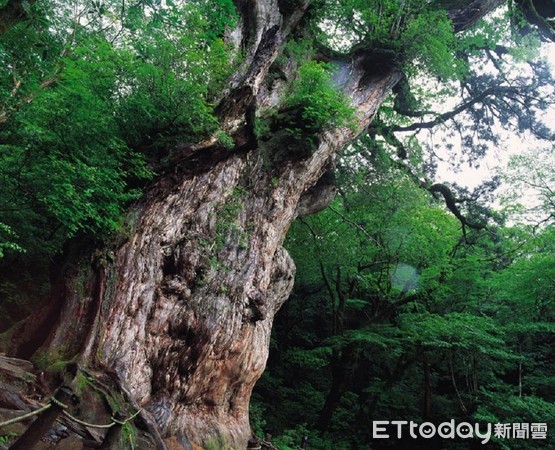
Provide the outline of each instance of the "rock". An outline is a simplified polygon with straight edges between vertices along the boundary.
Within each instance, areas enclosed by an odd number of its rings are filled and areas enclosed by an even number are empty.
[[[33,365],[29,361],[16,358],[12,358],[0,355],[0,373],[7,375],[13,378],[27,382],[35,381],[36,377],[35,375],[29,372],[29,371],[33,369]]]
[[[61,440],[55,448],[57,450],[84,450],[83,440],[74,435],[72,435],[67,438]]]

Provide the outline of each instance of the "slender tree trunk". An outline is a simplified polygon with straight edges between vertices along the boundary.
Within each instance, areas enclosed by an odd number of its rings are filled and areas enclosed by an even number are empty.
[[[432,415],[432,387],[431,368],[429,360],[427,353],[424,352],[422,355],[422,366],[424,377],[424,383],[423,406],[423,412],[422,417],[424,421],[429,420]]]
[[[267,80],[269,68],[282,49],[285,40],[301,20],[308,4],[301,1],[284,15],[284,8],[277,0],[237,1],[241,22],[232,36],[237,47],[245,50],[245,63],[233,78],[218,109],[224,130],[234,137],[236,148],[228,150],[211,141],[190,145],[177,145],[174,171],[160,177],[129,214],[129,232],[123,244],[95,251],[74,260],[63,270],[51,303],[61,306],[56,319],[42,326],[43,336],[48,335],[40,351],[74,359],[81,365],[113,374],[122,390],[153,417],[163,436],[183,435],[198,444],[220,435],[234,448],[244,448],[251,434],[248,417],[250,392],[265,368],[273,316],[291,292],[295,268],[282,243],[290,225],[297,215],[297,205],[306,190],[317,183],[336,153],[369,124],[381,102],[401,76],[395,71],[373,61],[371,55],[361,52],[337,60],[337,82],[357,110],[358,131],[343,128],[324,131],[315,136],[316,148],[302,157],[287,154],[269,168],[264,150],[253,136],[252,114],[277,105],[285,82]],[[277,132],[270,142],[275,149],[286,146]],[[25,351],[31,353],[40,342],[36,339]],[[293,71],[294,63],[284,65]]]
[[[454,357],[454,350],[450,348],[449,357],[449,365],[451,381],[453,387],[456,395],[461,412],[466,416],[468,414],[468,410],[465,405],[461,396],[458,388],[454,371],[453,361]]]
[[[318,430],[325,431],[329,428],[334,413],[339,406],[342,398],[349,383],[347,372],[349,371],[348,366],[352,363],[348,355],[349,351],[345,349],[334,348],[330,364],[331,368],[331,384],[323,407],[319,415],[316,427]]]
[[[518,366],[518,394],[519,398],[522,398],[523,388],[523,383],[522,379],[524,368],[523,370],[523,365],[521,361],[519,361]]]

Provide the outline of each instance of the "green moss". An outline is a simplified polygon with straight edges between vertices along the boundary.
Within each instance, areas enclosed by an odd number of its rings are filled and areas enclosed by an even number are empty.
[[[73,385],[74,391],[77,396],[81,397],[85,391],[89,387],[91,383],[94,383],[94,378],[91,376],[86,374],[81,371],[78,371],[73,381]]]
[[[122,427],[121,431],[120,440],[120,448],[128,448],[135,449],[137,445],[138,433],[136,429],[130,422],[126,422]]]
[[[31,358],[31,362],[40,370],[52,374],[63,374],[68,366],[76,362],[77,355],[69,356],[69,351],[67,345],[62,345],[54,351],[37,350]]]
[[[70,384],[74,392],[83,401],[80,403],[81,409],[75,414],[81,419],[89,422],[98,423],[106,423],[115,413],[123,411],[125,416],[130,416],[129,411],[134,411],[134,407],[131,406],[125,397],[112,382],[101,375],[99,379],[89,373],[85,370],[79,369]],[[122,426],[121,433],[119,439],[118,449],[125,450],[137,448],[138,432],[131,420]]]
[[[89,283],[93,276],[93,272],[91,267],[85,263],[80,263],[77,267],[77,273],[71,281],[71,286],[74,291],[78,293],[79,301],[83,302],[88,296],[87,287]],[[104,253],[101,254],[104,255]]]
[[[218,212],[216,224],[216,245],[214,250],[216,254],[231,240],[241,247],[247,249],[249,234],[243,229],[239,222],[239,215],[243,207],[243,199],[247,194],[246,189],[240,186],[235,186],[222,209]]]
[[[71,364],[75,363],[75,359],[70,359],[72,360],[63,360],[57,361],[53,363],[46,367],[45,371],[51,373],[61,373],[65,371],[66,367]]]
[[[232,450],[232,448],[226,438],[222,436],[217,436],[212,438],[211,438],[203,443],[203,446],[204,450]]]

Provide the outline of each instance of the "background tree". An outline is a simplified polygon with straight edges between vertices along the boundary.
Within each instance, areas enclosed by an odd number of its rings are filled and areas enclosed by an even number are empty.
[[[549,229],[534,237],[533,228],[492,227],[462,235],[462,225],[396,165],[384,164],[383,155],[368,169],[348,161],[349,177],[340,177],[339,191],[353,182],[357,189],[344,194],[324,211],[294,224],[286,243],[297,264],[298,275],[292,297],[277,317],[268,370],[255,390],[256,428],[272,431],[279,448],[295,448],[303,435],[309,435],[311,448],[468,448],[475,444],[437,440],[372,440],[370,420],[406,420],[444,422],[449,420],[494,423],[553,423],[550,343],[554,332],[551,307]],[[548,448],[551,441],[495,440],[494,448]]]

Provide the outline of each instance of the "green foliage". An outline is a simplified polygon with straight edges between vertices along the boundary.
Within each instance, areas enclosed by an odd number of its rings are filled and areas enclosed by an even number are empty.
[[[0,223],[0,236],[2,236],[0,242],[0,258],[3,257],[6,250],[10,250],[14,252],[20,252],[24,250],[16,243],[12,241],[14,237],[17,237],[11,228],[7,225]]]
[[[314,52],[314,48],[313,44],[310,40],[306,39],[302,39],[300,40],[289,40],[286,44],[284,50],[284,54],[290,56],[297,62],[301,64],[306,62],[313,57]]]
[[[258,421],[273,434],[278,448],[297,448],[303,435],[309,435],[309,448],[376,448],[367,422],[373,418],[439,422],[452,420],[503,423],[553,423],[555,394],[551,350],[553,339],[553,230],[548,227],[531,240],[531,227],[496,229],[497,234],[476,233],[462,239],[457,221],[415,185],[399,165],[393,162],[385,147],[366,142],[340,161],[338,178],[343,195],[324,211],[294,224],[286,242],[298,268],[294,293],[276,319],[268,369],[255,391],[255,401],[264,414]],[[495,440],[495,448],[549,448],[551,441]],[[431,410],[423,413],[425,376],[430,378]],[[407,448],[407,444],[392,438],[377,448]],[[352,163],[361,155],[373,163],[369,168]],[[442,449],[463,449],[458,443],[442,441]]]
[[[234,147],[234,142],[232,138],[222,130],[218,130],[215,134],[215,136],[219,143],[224,147],[230,149]]]
[[[264,430],[266,426],[266,422],[264,418],[265,410],[261,404],[255,401],[250,403],[249,410],[249,421],[251,425],[252,429],[254,435],[264,439],[265,435]]]
[[[311,60],[307,60],[300,64],[295,78],[290,85],[278,110],[273,109],[256,118],[254,126],[254,132],[259,141],[261,152],[265,167],[270,168],[278,166],[285,159],[309,157],[317,146],[320,133],[332,127],[347,127],[356,128],[355,112],[348,99],[334,84],[332,77],[333,67],[328,64]],[[300,52],[304,51],[305,47],[299,44]]]
[[[128,448],[133,449],[137,448],[138,433],[136,429],[130,422],[127,422],[122,426],[120,440],[120,445],[124,448]]]
[[[350,107],[346,97],[334,87],[330,73],[332,69],[330,65],[314,61],[308,61],[299,66],[297,77],[293,82],[289,92],[285,99],[285,108],[300,110],[300,117],[301,121],[300,128],[309,132],[315,132],[333,126],[347,126],[352,125],[354,118],[354,110]]]
[[[413,181],[421,175],[423,149],[414,138],[404,143],[409,154],[405,162],[389,153],[385,143],[369,137],[353,146],[354,154],[339,161],[341,194],[328,210],[294,224],[286,244],[297,263],[298,277],[292,300],[278,319],[268,372],[261,381],[251,412],[255,432],[260,435],[270,428],[280,449],[296,448],[306,434],[313,449],[371,448],[368,417],[446,420],[453,418],[509,422],[554,421],[555,368],[552,356],[554,321],[553,173],[551,164],[538,165],[538,153],[516,157],[508,178],[514,186],[534,186],[542,197],[532,211],[522,204],[515,208],[522,214],[541,211],[547,219],[534,230],[528,225],[461,236],[459,223]],[[172,161],[174,144],[208,138],[229,149],[234,145],[212,110],[237,62],[224,41],[225,33],[238,23],[233,0],[155,1],[130,3],[39,1],[29,12],[29,20],[13,27],[0,41],[0,257],[4,257],[3,271],[15,258],[28,262],[34,288],[20,293],[11,278],[28,282],[15,268],[0,285],[3,307],[24,311],[22,299],[48,297],[47,264],[70,237],[82,234],[102,239],[122,229],[122,211],[139,196],[146,181]],[[256,117],[255,133],[272,164],[311,154],[321,132],[333,127],[355,127],[355,112],[334,83],[333,65],[315,61],[316,48],[329,55],[331,50],[365,52],[369,70],[403,69],[408,83],[396,86],[396,96],[386,102],[374,124],[390,146],[396,136],[387,128],[440,116],[431,112],[430,103],[453,95],[455,83],[440,86],[432,96],[427,82],[417,90],[411,85],[424,72],[438,79],[458,80],[471,97],[497,86],[503,89],[468,110],[474,125],[458,124],[467,132],[462,144],[480,150],[473,136],[496,141],[491,129],[498,122],[550,138],[552,134],[533,117],[550,104],[537,80],[546,76],[543,66],[533,63],[534,82],[523,76],[509,77],[500,69],[510,61],[524,62],[534,56],[535,36],[518,38],[519,47],[508,44],[513,25],[504,18],[494,18],[456,38],[444,8],[459,1],[323,0],[312,2],[307,17],[317,38],[290,40],[272,68],[268,85],[286,76],[285,63],[299,68],[279,108]],[[249,242],[248,220],[243,210],[244,188],[230,190],[215,215],[214,243],[200,237],[213,268],[225,269],[219,258],[228,249],[247,250]],[[57,354],[35,354],[38,369],[62,374],[75,356],[64,347]],[[423,379],[430,378],[433,409],[422,414]],[[291,13],[301,2],[287,0],[278,2],[282,12]],[[123,440],[135,446],[135,429],[124,427]],[[228,448],[223,439],[215,438],[205,448]],[[84,389],[90,380],[83,376],[74,380],[78,391]],[[75,289],[83,288],[87,273],[77,275]],[[16,328],[1,335],[7,348]],[[96,254],[99,265],[109,261],[110,253]],[[215,294],[227,294],[230,288],[222,282]],[[528,447],[526,442],[510,442],[511,448]],[[400,106],[412,119],[398,117]],[[497,79],[481,69],[499,71]],[[474,73],[469,63],[481,61]],[[270,184],[278,186],[281,178],[273,177]],[[518,18],[517,30],[526,28]]]
[[[307,429],[305,425],[298,425],[295,429],[287,430],[285,433],[274,440],[274,445],[276,445],[279,450],[294,450],[298,449],[303,438],[309,434],[309,430]]]
[[[219,436],[211,438],[203,443],[203,448],[206,450],[231,450],[231,448],[229,444],[226,439],[222,436]]]
[[[502,198],[506,211],[513,219],[525,224],[536,223],[536,222],[552,224],[555,198],[555,175],[552,168],[555,163],[555,158],[552,145],[531,148],[518,154],[512,155],[507,169],[503,175],[505,183],[512,188],[503,191]]]
[[[300,65],[312,59],[315,51],[313,44],[309,39],[301,39],[297,40],[293,39],[287,41],[283,51],[276,59],[274,63],[275,65],[280,66],[287,63],[291,58],[296,63]]]
[[[15,26],[3,36],[0,45],[0,212],[0,256],[25,250],[32,255],[51,255],[59,251],[67,238],[82,233],[103,238],[120,228],[122,211],[141,194],[141,188],[170,157],[171,142],[197,140],[215,133],[224,146],[234,145],[227,135],[219,132],[212,102],[233,67],[229,50],[222,40],[225,30],[234,26],[238,17],[230,0],[207,0],[183,3],[121,5],[116,2],[105,2],[92,9],[84,4],[71,7],[53,0],[41,4],[37,20]],[[88,12],[86,21],[74,16],[81,6]]]
[[[320,369],[328,365],[330,356],[332,351],[331,347],[320,346],[313,349],[306,349],[293,347],[285,352],[284,356],[290,364],[300,367],[310,367],[313,369]]]
[[[9,432],[9,433],[0,435],[0,444],[4,445],[5,444],[6,444],[10,441],[15,437],[17,436],[17,433],[13,432]]]
[[[461,78],[466,73],[464,63],[453,55],[458,46],[451,22],[444,10],[428,10],[417,15],[407,26],[400,39],[400,45],[404,48],[405,56],[409,62],[407,74],[426,73],[436,77],[446,79]],[[434,24],[432,33],[428,32],[432,23]]]
[[[443,77],[449,78],[460,74],[460,64],[455,58],[456,41],[452,26],[444,8],[438,7],[433,3],[414,0],[403,1],[391,0],[374,0],[370,1],[354,0],[344,1],[325,0],[319,2],[314,15],[314,25],[318,30],[318,39],[331,48],[342,51],[363,47],[382,54],[390,53],[390,62],[414,71],[415,67]]]
[[[518,396],[513,395],[509,392],[503,390],[498,392],[484,392],[485,401],[481,404],[473,415],[473,420],[496,423],[547,423],[548,430],[555,425],[555,407],[552,401],[547,401],[540,397],[534,395]],[[543,440],[519,439],[501,439],[495,438],[492,440],[504,450],[524,450],[547,449],[552,447],[551,439],[548,435],[548,439]]]

